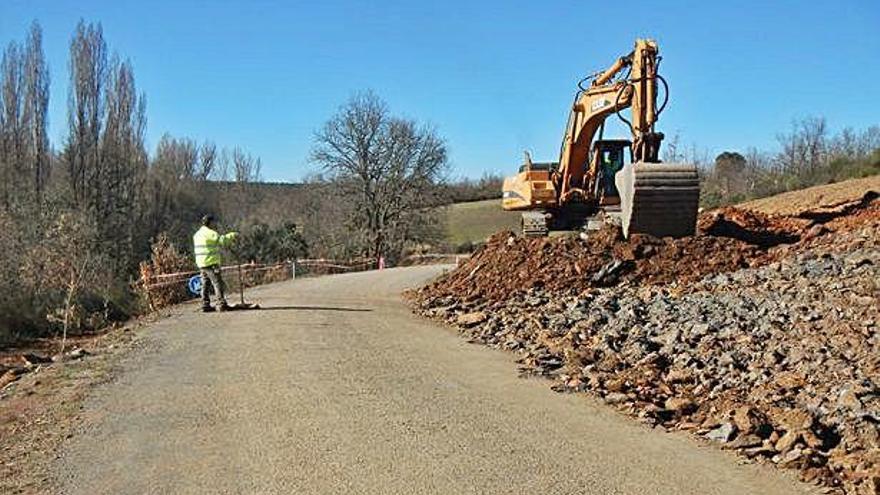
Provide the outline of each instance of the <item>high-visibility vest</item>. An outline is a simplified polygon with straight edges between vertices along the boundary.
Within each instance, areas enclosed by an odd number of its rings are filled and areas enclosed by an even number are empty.
[[[214,230],[206,226],[202,226],[193,237],[195,260],[196,264],[199,268],[203,268],[215,265],[219,265],[221,261],[219,250],[220,246],[225,246],[231,243],[237,235],[234,231],[221,236]]]

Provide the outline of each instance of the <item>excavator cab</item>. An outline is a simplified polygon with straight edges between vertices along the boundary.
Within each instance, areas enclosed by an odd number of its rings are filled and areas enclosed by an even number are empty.
[[[592,159],[597,166],[593,169],[598,171],[598,180],[596,184],[594,194],[599,200],[599,206],[615,205],[620,204],[620,196],[615,183],[615,174],[621,170],[628,163],[632,163],[632,144],[630,140],[618,139],[620,140],[597,140],[594,144],[594,151]]]

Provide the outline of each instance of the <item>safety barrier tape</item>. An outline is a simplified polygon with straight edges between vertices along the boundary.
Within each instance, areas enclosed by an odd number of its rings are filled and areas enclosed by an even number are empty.
[[[152,281],[156,280],[156,283],[145,284],[145,278],[142,277],[136,281],[136,285],[149,289],[171,286],[179,284],[200,273],[200,271],[188,271],[152,275],[146,278],[146,279]],[[367,261],[355,264],[349,263],[343,265],[344,261],[324,259],[303,259],[294,261],[295,265],[327,267],[349,271],[365,267],[374,265],[375,261]],[[236,271],[240,268],[247,273],[262,271],[284,269],[292,268],[292,262],[283,262],[270,265],[252,263],[237,265],[228,265],[220,267],[222,272]]]
[[[376,266],[378,262],[374,259],[363,258],[357,261],[353,260],[347,261],[323,258],[315,258],[311,259],[298,259],[292,262],[282,262],[269,265],[265,264],[251,263],[236,265],[226,265],[221,267],[221,272],[236,271],[240,268],[246,272],[273,270],[291,267],[291,264],[310,267],[323,267],[351,271]],[[198,275],[201,271],[190,271],[151,275],[147,277],[152,283],[145,285],[145,277],[141,277],[135,284],[150,289],[170,286],[178,284],[187,280],[193,276]],[[428,254],[410,255],[405,259],[452,258],[468,258],[470,254],[458,254],[426,253]]]

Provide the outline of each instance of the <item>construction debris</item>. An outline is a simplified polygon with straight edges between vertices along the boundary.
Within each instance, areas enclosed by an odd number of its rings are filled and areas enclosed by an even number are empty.
[[[751,459],[800,470],[803,478],[845,493],[873,493],[880,485],[880,226],[880,201],[868,196],[857,206],[823,216],[769,217],[756,212],[727,208],[701,215],[697,236],[672,240],[638,236],[623,242],[611,228],[583,238],[524,239],[502,232],[455,271],[409,296],[420,313],[457,325],[468,340],[517,352],[522,373],[550,377],[557,391],[585,391],[653,426],[688,431]]]

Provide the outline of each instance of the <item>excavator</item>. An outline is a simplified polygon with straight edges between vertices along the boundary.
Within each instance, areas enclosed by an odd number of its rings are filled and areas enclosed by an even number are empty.
[[[517,175],[504,179],[502,205],[505,210],[522,211],[522,228],[524,236],[545,236],[552,230],[567,230],[609,221],[619,223],[625,238],[636,232],[661,237],[682,237],[694,234],[699,198],[699,185],[696,166],[660,162],[659,151],[664,134],[655,130],[655,124],[668,102],[668,84],[657,72],[661,59],[656,41],[637,38],[633,52],[617,59],[608,69],[588,76],[580,81],[569,116],[558,162],[533,163],[528,153]],[[615,114],[631,130],[631,139],[604,139],[605,120]],[[658,106],[659,84],[664,88],[662,103]],[[621,113],[630,109],[630,119]]]

